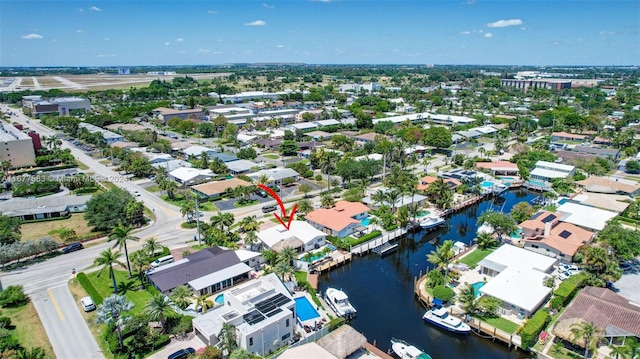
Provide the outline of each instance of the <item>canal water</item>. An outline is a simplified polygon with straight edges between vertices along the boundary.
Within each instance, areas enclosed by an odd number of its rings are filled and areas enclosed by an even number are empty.
[[[436,359],[524,359],[528,356],[521,351],[509,350],[505,344],[482,338],[475,334],[465,335],[453,334],[424,322],[422,316],[426,309],[415,297],[413,291],[414,278],[433,266],[426,260],[426,254],[430,253],[441,242],[449,239],[471,244],[476,236],[477,219],[480,214],[490,209],[507,212],[517,203],[524,201],[530,202],[538,195],[524,190],[509,190],[498,197],[481,202],[449,217],[445,226],[438,230],[427,234],[421,232],[400,240],[398,251],[382,258],[374,254],[370,254],[360,257],[354,257],[351,263],[322,275],[319,289],[322,293],[328,287],[336,287],[345,291],[358,312],[357,317],[350,323],[354,328],[365,335],[369,342],[375,342],[377,347],[385,351],[391,348],[390,339],[395,338],[402,339],[422,349]]]

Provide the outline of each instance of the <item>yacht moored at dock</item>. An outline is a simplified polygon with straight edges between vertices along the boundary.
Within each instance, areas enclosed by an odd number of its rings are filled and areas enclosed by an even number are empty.
[[[335,312],[338,316],[346,319],[350,319],[356,316],[356,310],[351,304],[349,300],[347,295],[342,291],[334,288],[328,288],[325,293],[326,300],[329,305]]]
[[[400,339],[392,338],[391,341],[392,345],[392,349],[395,354],[402,359],[432,359],[431,356],[422,351],[416,347]]]
[[[450,314],[445,308],[441,307],[434,307],[426,312],[423,316],[423,319],[428,322],[442,328],[452,332],[457,333],[465,334],[470,332],[471,330],[470,326],[462,321],[461,319]]]
[[[426,229],[432,229],[444,224],[445,221],[443,217],[433,214],[431,214],[421,219],[419,223],[421,228]]]

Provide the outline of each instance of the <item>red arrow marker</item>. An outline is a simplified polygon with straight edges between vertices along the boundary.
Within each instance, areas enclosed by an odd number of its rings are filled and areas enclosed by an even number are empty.
[[[285,224],[284,220],[287,216],[286,210],[283,202],[281,198],[277,194],[277,193],[270,188],[262,184],[259,184],[258,187],[264,190],[272,196],[278,203],[280,207],[282,217],[278,216],[275,212],[274,215],[279,222],[288,230],[290,229],[291,222],[294,217],[295,213],[297,209],[297,204],[294,205],[288,217],[288,220]]]

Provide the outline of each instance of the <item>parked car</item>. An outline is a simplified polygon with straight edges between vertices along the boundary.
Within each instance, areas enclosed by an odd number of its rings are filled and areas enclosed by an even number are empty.
[[[80,300],[80,302],[84,311],[87,312],[97,309],[91,297],[85,297]]]
[[[195,349],[190,347],[189,348],[181,349],[175,352],[168,356],[168,359],[184,359],[195,353]]]
[[[558,276],[559,279],[564,281],[564,280],[568,279],[571,275],[572,274],[567,271],[562,271]]]
[[[133,196],[138,197],[142,194],[137,190],[134,190],[131,192]]]
[[[83,249],[84,248],[82,244],[83,243],[77,242],[73,243],[72,243],[62,249],[62,253],[66,254],[72,252]]]

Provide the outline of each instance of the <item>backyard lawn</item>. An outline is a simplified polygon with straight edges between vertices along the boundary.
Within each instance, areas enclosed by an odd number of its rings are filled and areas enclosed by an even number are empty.
[[[493,326],[506,332],[511,334],[515,333],[519,326],[518,324],[501,317],[479,317],[479,319]]]
[[[476,249],[460,259],[460,263],[464,263],[471,268],[475,268],[479,262],[496,249],[497,248],[482,249],[476,248]]]
[[[181,207],[184,202],[184,197],[176,197],[173,199],[169,199],[168,195],[162,195],[161,199],[170,204],[174,205],[178,207]],[[216,211],[218,210],[216,206],[212,203],[210,202],[199,202],[198,206],[200,211]]]
[[[146,305],[152,297],[152,293],[157,293],[157,290],[153,287],[149,285],[146,290],[135,290],[141,286],[141,285],[137,275],[132,278],[128,278],[128,272],[125,270],[114,270],[119,291],[119,294],[122,294],[123,289],[127,289],[124,294],[128,300],[135,304],[131,312],[134,314],[142,313]],[[87,273],[87,276],[93,284],[100,295],[105,298],[113,294],[112,282],[108,274],[108,270],[104,270],[98,277],[98,272]]]
[[[79,213],[77,214],[72,214],[70,218],[66,219],[22,224],[20,228],[21,232],[21,238],[24,240],[34,240],[46,237],[50,237],[62,242],[58,233],[61,228],[73,229],[79,237],[80,236],[90,233],[92,228],[87,223],[84,218],[84,214]]]
[[[262,158],[263,157],[270,159],[278,159],[280,156],[276,154],[262,154]]]

